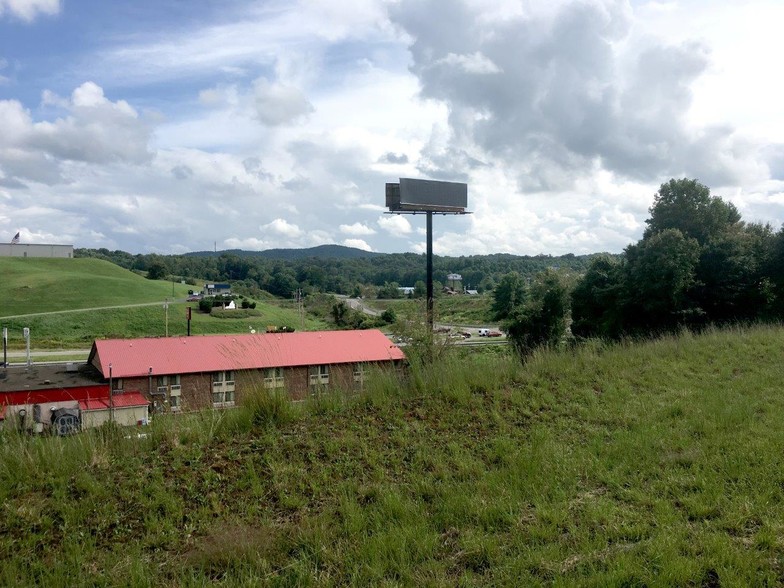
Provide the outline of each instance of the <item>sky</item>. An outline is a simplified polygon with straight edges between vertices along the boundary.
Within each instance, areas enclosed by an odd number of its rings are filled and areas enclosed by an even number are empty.
[[[784,222],[784,78],[780,74],[780,56],[784,54],[784,2],[777,0],[722,1],[566,0],[154,0],[0,0],[0,242],[9,242],[18,230],[21,243],[61,243],[137,253],[176,254],[202,250],[300,248],[333,243],[380,252],[425,252],[425,216],[385,214],[385,184],[403,177],[467,182],[469,215],[434,217],[434,252],[439,255],[617,253],[641,238],[657,188],[671,178],[694,178],[736,205],[745,221],[768,223],[778,231]]]

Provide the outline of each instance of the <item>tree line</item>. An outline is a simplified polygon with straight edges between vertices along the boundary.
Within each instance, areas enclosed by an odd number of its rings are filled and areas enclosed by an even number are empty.
[[[397,295],[397,286],[413,286],[426,280],[426,265],[424,255],[409,253],[377,255],[371,258],[336,258],[270,259],[245,252],[241,255],[226,253],[218,255],[178,255],[134,254],[103,249],[75,249],[75,256],[104,259],[130,270],[142,273],[153,279],[183,279],[195,285],[200,280],[211,282],[231,282],[234,289],[240,291],[244,287],[247,292],[265,291],[277,297],[292,298],[298,291],[305,295],[322,292],[350,295],[367,294],[366,289],[371,289],[374,296],[380,291]],[[567,268],[573,271],[585,271],[593,256],[557,255],[518,256],[509,254],[493,254],[455,257],[434,256],[434,280],[446,285],[448,273],[462,274],[462,285],[483,292],[491,292],[505,274],[515,271],[525,276],[532,276],[549,267]]]
[[[672,179],[660,186],[651,207],[642,240],[628,246],[620,256],[595,256],[582,275],[548,270],[528,280],[513,272],[502,277],[494,291],[493,311],[521,353],[525,355],[538,346],[559,343],[570,329],[573,337],[615,339],[630,336],[650,336],[685,328],[698,329],[711,325],[760,321],[781,321],[784,316],[784,228],[775,231],[769,224],[744,222],[735,205],[710,194],[710,189],[693,179]]]

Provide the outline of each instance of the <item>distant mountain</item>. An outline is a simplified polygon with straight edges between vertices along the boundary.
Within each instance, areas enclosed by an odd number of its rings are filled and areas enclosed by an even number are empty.
[[[368,258],[386,255],[382,253],[371,252],[360,249],[338,245],[331,244],[301,249],[273,249],[261,251],[247,251],[238,249],[217,251],[203,251],[187,253],[184,256],[199,257],[216,257],[222,254],[229,254],[241,257],[257,257],[269,259],[288,260],[295,260],[311,258],[330,259],[349,259]]]

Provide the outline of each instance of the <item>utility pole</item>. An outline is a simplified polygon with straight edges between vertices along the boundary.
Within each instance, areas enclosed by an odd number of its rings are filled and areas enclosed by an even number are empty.
[[[163,307],[165,311],[165,336],[168,337],[168,299],[166,299],[163,305]]]

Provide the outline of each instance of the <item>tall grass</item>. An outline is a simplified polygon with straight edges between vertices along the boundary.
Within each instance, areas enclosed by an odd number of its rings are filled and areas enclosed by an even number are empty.
[[[64,439],[26,437],[7,432],[0,436],[0,585],[283,585],[302,586],[433,585],[777,585],[784,576],[784,397],[780,394],[782,329],[774,326],[711,331],[615,345],[593,344],[561,352],[538,352],[523,365],[510,354],[449,350],[436,364],[413,363],[411,373],[372,372],[361,394],[322,396],[295,405],[261,387],[237,409],[156,419],[144,439],[111,428]]]

